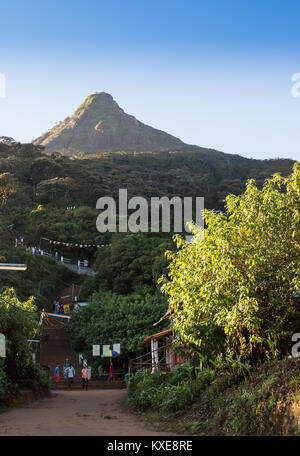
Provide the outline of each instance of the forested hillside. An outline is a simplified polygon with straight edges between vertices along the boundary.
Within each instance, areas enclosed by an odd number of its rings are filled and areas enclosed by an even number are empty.
[[[59,235],[59,222],[65,222],[61,234],[67,231],[66,208],[70,206],[89,206],[88,214],[84,214],[85,221],[96,216],[96,211],[92,212],[98,198],[102,196],[111,196],[118,198],[119,188],[128,188],[128,198],[134,195],[149,197],[156,196],[204,196],[206,208],[223,208],[223,200],[229,192],[237,194],[243,192],[246,179],[255,178],[260,186],[265,178],[277,172],[287,175],[291,172],[293,161],[285,159],[258,161],[209,150],[204,151],[196,147],[182,150],[133,154],[129,153],[109,153],[78,158],[68,157],[58,153],[46,154],[43,147],[26,144],[3,142],[0,145],[0,173],[11,173],[17,182],[16,192],[7,200],[7,206],[10,210],[10,222],[15,224],[16,229],[24,230],[29,228],[34,237],[42,233],[50,235],[53,225],[57,226],[55,234]],[[79,240],[87,240],[88,236],[98,236],[92,225],[80,228],[84,235],[77,234]],[[40,205],[54,212],[52,223],[42,210],[31,214]]]

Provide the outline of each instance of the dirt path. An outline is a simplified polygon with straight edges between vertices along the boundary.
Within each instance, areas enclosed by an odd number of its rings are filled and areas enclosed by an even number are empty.
[[[126,390],[93,390],[87,391],[75,390],[71,391],[63,390],[52,394],[52,397],[39,400],[23,407],[10,410],[0,414],[0,436],[19,435],[36,436],[40,435],[79,436],[142,436],[175,435],[170,433],[153,431],[149,426],[142,422],[140,418],[127,412],[124,406],[124,401],[126,397]]]

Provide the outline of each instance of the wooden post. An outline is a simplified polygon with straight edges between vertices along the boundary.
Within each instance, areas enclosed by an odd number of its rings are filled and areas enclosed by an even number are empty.
[[[151,348],[152,366],[152,373],[156,372],[158,369],[158,341],[155,339],[151,339]]]

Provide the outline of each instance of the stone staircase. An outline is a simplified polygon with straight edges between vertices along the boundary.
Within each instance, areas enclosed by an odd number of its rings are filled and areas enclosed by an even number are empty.
[[[51,315],[52,314],[43,313],[41,317],[40,328],[40,334],[39,361],[42,366],[49,370],[49,375],[53,378],[55,368],[57,363],[60,363],[60,371],[62,377],[63,365],[67,357],[70,363],[72,363],[78,376],[81,371],[81,368],[78,361],[78,356],[71,347],[67,333],[64,327],[68,319],[68,317]]]
[[[72,348],[67,333],[65,329],[65,325],[69,317],[50,314],[44,312],[41,317],[40,326],[40,339],[39,350],[37,359],[44,369],[48,371],[51,378],[53,379],[54,375],[54,371],[57,363],[60,363],[60,370],[61,376],[59,384],[59,389],[67,389],[67,384],[63,376],[63,365],[67,357],[70,363],[72,363],[75,369],[75,378],[72,387],[73,389],[77,389],[81,388],[81,373],[82,367],[79,363],[79,357]],[[106,389],[114,389],[125,388],[127,384],[122,380],[117,380],[114,382],[110,382],[95,380],[91,380],[89,383],[89,388]],[[54,386],[52,379],[52,387]]]

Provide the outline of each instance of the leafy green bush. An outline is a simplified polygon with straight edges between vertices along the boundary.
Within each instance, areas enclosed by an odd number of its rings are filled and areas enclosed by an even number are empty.
[[[210,369],[196,370],[191,366],[185,364],[177,366],[174,373],[165,374],[161,372],[152,373],[148,370],[144,369],[138,371],[134,376],[130,377],[128,388],[128,404],[133,406],[140,410],[145,410],[149,408],[156,409],[163,413],[170,413],[182,411],[198,397],[200,393],[212,380],[214,376],[214,372]]]
[[[39,365],[32,362],[32,356],[28,339],[32,339],[36,334],[38,326],[38,320],[33,297],[25,302],[19,301],[13,289],[10,289],[0,294],[0,332],[4,334],[6,339],[6,357],[2,362],[2,366],[0,372],[0,399],[4,399],[17,392],[18,388],[25,387],[37,390],[40,389],[49,389],[48,378]]]
[[[27,365],[24,374],[23,378],[21,380],[21,386],[27,387],[35,391],[43,390],[46,391],[50,389],[50,379],[47,373],[43,370],[39,364],[31,361]]]
[[[140,369],[135,375],[129,377],[128,388],[128,403],[133,406],[140,410],[145,410],[152,406],[154,397],[160,389],[162,385],[167,382],[167,376],[160,372],[153,374],[147,369]]]
[[[0,366],[0,402],[4,400],[5,399],[9,384],[9,382],[8,380],[5,372],[3,366]]]

